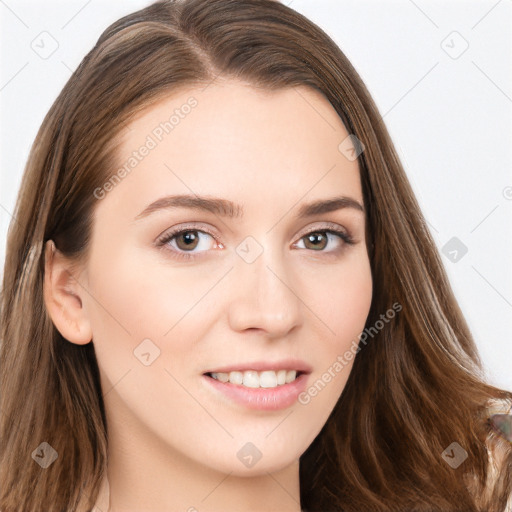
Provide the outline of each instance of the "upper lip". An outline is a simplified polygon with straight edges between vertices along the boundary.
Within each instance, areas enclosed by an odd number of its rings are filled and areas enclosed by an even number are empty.
[[[275,362],[263,361],[257,361],[242,363],[232,364],[208,370],[204,373],[229,373],[233,371],[244,371],[253,370],[259,372],[269,370],[295,370],[304,373],[311,373],[312,367],[303,361],[295,359],[284,359]]]

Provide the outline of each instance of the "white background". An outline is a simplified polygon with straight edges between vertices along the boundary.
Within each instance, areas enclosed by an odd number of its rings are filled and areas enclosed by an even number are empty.
[[[457,298],[473,332],[491,383],[512,390],[512,161],[511,153],[512,70],[512,0],[485,1],[355,0],[284,0],[288,4],[322,27],[339,45],[362,77],[384,118],[440,251],[452,237],[457,237],[469,250],[454,263],[446,254],[442,256]],[[0,0],[0,148],[0,263],[3,271],[6,235],[28,151],[45,114],[71,74],[105,28],[119,17],[149,4],[148,0],[102,1],[98,0],[32,1]],[[47,58],[42,58],[33,48],[52,49],[52,44],[59,47]]]

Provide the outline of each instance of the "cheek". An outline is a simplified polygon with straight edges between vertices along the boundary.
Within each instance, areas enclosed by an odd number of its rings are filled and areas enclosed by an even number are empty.
[[[88,284],[90,293],[87,299],[87,306],[93,334],[93,341],[98,362],[106,386],[112,386],[128,372],[141,365],[141,360],[137,361],[137,347],[141,346],[154,358],[160,349],[160,340],[163,332],[171,327],[172,317],[166,318],[162,311],[163,298],[159,293],[162,287],[151,275],[152,270],[146,267],[136,258],[130,256],[130,252],[124,252],[112,246],[108,250],[98,251],[92,255],[88,270]],[[143,340],[154,340],[154,347]]]
[[[315,306],[314,312],[319,311],[318,316],[325,325],[326,336],[324,338],[323,349],[332,356],[333,352],[345,351],[354,339],[358,340],[359,335],[363,329],[370,309],[373,291],[373,285],[369,260],[358,251],[353,254],[346,262],[334,270],[328,270],[323,274],[319,273],[314,281],[316,285],[309,291],[312,302]]]
[[[324,278],[316,282],[323,285],[323,291],[319,288],[315,289],[317,309],[322,314],[321,319],[325,327],[322,342],[316,347],[320,370],[322,376],[321,380],[328,383],[329,390],[326,394],[330,395],[329,402],[335,402],[341,393],[351,370],[359,341],[359,337],[365,326],[372,300],[373,287],[370,264],[368,258],[354,256],[353,260],[343,266],[328,279]]]
[[[330,296],[328,301],[325,305],[325,310],[328,315],[337,337],[342,344],[347,341],[347,335],[352,339],[363,330],[369,311],[372,299],[372,283],[371,272],[369,266],[361,265],[345,273],[342,277],[341,282],[331,290]]]
[[[199,351],[198,342],[207,335],[209,319],[213,312],[210,296],[205,298],[205,294],[222,275],[222,269],[205,276],[182,269],[175,269],[149,261],[134,250],[116,250],[111,247],[108,261],[104,251],[93,256],[90,262],[88,276],[89,294],[86,301],[93,332],[93,340],[98,362],[107,386],[112,386],[130,370],[130,378],[148,362],[168,379],[163,372],[166,367],[172,372],[183,371],[180,361],[196,361]],[[144,373],[141,378],[155,385],[156,371]]]
[[[307,416],[317,418],[317,426],[325,422],[339,398],[345,386],[353,366],[359,343],[359,337],[364,328],[371,304],[373,288],[370,264],[368,258],[355,253],[353,258],[336,269],[325,274],[317,274],[316,285],[308,290],[309,297],[321,321],[316,322],[322,332],[321,343],[317,343],[311,355],[315,362],[315,371],[310,377],[306,390],[299,398],[299,402],[307,412]]]
[[[130,335],[134,343],[140,338],[161,338],[191,310],[204,293],[204,284],[199,276],[177,269],[170,273],[163,264],[158,264],[142,255],[135,249],[126,249],[110,255],[109,264],[104,264],[107,260],[99,255],[91,260],[89,281],[92,298],[92,315],[99,339],[107,327],[113,329],[124,337]]]

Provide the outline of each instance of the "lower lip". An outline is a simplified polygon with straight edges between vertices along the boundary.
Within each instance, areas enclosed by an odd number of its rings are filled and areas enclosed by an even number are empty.
[[[305,390],[308,374],[300,374],[293,382],[272,388],[252,388],[241,385],[229,383],[224,383],[207,375],[202,375],[211,386],[234,402],[247,408],[257,410],[280,410],[288,408],[296,402],[300,393]]]

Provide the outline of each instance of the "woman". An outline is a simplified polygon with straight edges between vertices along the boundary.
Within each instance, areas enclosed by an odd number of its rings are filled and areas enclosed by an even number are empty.
[[[432,239],[376,107],[351,64],[324,32],[288,7],[269,0],[159,1],[110,25],[70,79],[43,122],[29,159],[8,240],[2,299],[2,511],[122,510],[487,511],[503,511],[512,488],[510,443],[490,425],[490,414],[510,409],[512,394],[485,384],[473,340],[451,290]]]

